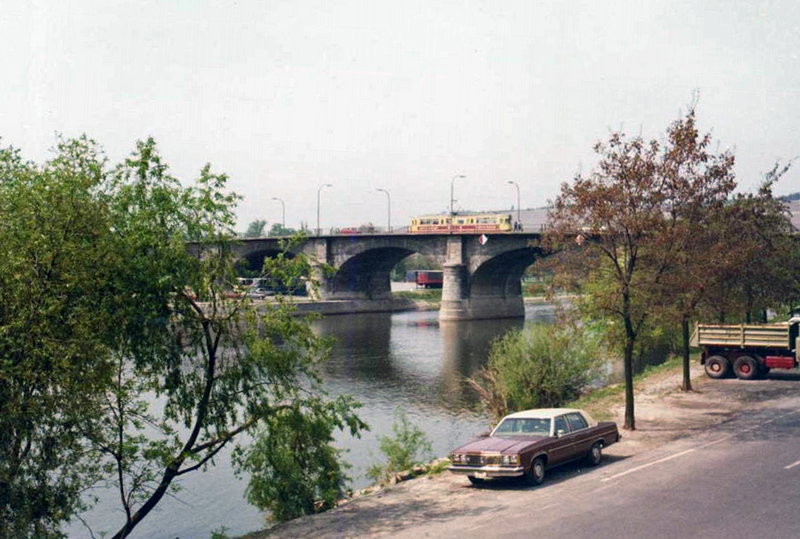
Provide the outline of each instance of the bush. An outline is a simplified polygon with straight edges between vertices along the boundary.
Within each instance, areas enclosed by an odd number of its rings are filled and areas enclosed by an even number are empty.
[[[237,451],[234,456],[240,472],[250,472],[246,496],[249,503],[269,513],[269,521],[284,522],[298,517],[323,511],[334,507],[343,496],[347,478],[342,467],[347,465],[339,461],[339,451],[332,446],[334,429],[343,426],[325,410],[302,410],[293,407],[271,418],[265,430],[257,434],[256,442],[247,451]]]
[[[379,483],[387,483],[400,472],[411,469],[416,466],[420,465],[426,460],[430,458],[432,447],[424,432],[417,427],[411,424],[403,411],[398,409],[395,420],[392,426],[394,437],[384,436],[379,437],[381,452],[386,456],[387,461],[384,465],[376,464],[370,467],[367,472],[368,477]]]
[[[575,400],[588,385],[599,380],[601,367],[604,361],[598,341],[590,332],[571,324],[554,326],[534,325],[527,329],[511,331],[493,343],[490,351],[488,365],[467,381],[478,391],[485,409],[498,420],[512,411],[548,407],[557,407],[568,401]]]

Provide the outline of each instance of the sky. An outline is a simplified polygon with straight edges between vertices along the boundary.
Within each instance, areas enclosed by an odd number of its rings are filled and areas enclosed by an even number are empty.
[[[206,163],[229,176],[229,188],[244,197],[237,209],[240,231],[257,218],[280,223],[284,206],[287,227],[316,226],[318,209],[321,227],[407,225],[412,216],[447,211],[453,194],[455,210],[508,210],[517,203],[516,181],[522,208],[543,207],[578,173],[590,173],[597,160],[591,147],[615,130],[662,140],[669,124],[685,112],[697,94],[699,129],[712,133],[716,150],[734,150],[740,191],[753,190],[777,160],[785,162],[800,155],[800,5],[797,1],[676,0],[550,1],[416,0],[219,0],[3,0],[0,31],[0,144],[20,148],[24,157],[41,162],[51,156],[57,133],[68,138],[86,134],[100,143],[111,160],[118,163],[134,149],[136,140],[154,137],[173,174],[189,185]],[[800,191],[800,162],[776,186],[777,195]]]

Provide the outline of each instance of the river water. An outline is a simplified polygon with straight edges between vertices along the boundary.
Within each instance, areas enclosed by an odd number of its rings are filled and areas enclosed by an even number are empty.
[[[432,456],[445,456],[449,450],[488,428],[489,420],[480,411],[474,395],[466,387],[463,381],[486,363],[491,342],[506,332],[534,321],[552,322],[555,310],[550,306],[527,306],[525,319],[447,322],[439,323],[437,311],[329,316],[313,323],[317,335],[336,337],[331,359],[325,366],[324,383],[330,394],[351,394],[364,405],[358,414],[371,428],[359,440],[343,434],[337,437],[337,446],[347,451],[345,458],[352,467],[349,471],[352,489],[363,488],[371,482],[364,475],[369,466],[383,460],[379,448],[379,436],[392,436],[392,424],[397,410],[402,410],[411,422],[425,432],[432,445]],[[244,500],[246,480],[234,478],[228,454],[218,457],[215,467],[204,473],[189,474],[181,483],[183,490],[166,500],[137,527],[131,537],[135,539],[205,539],[224,526],[231,537],[263,528],[263,515]],[[102,491],[99,505],[84,517],[99,538],[99,531],[115,532],[123,521],[118,502],[109,491]],[[68,529],[70,539],[91,537],[87,529],[77,521]]]

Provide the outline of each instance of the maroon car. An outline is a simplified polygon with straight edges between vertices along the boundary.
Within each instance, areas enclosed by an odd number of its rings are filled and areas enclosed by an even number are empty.
[[[527,410],[506,416],[490,434],[481,437],[453,450],[450,455],[451,465],[448,469],[453,473],[466,475],[472,483],[479,483],[489,478],[504,477],[524,477],[529,483],[537,485],[543,482],[546,469],[579,459],[586,459],[589,464],[596,465],[601,461],[603,448],[620,440],[617,425],[613,422],[598,423],[582,410],[560,408]]]

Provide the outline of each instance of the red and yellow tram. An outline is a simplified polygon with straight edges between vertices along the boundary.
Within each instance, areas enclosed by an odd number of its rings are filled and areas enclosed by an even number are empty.
[[[408,230],[412,233],[448,233],[452,232],[465,233],[512,232],[512,220],[510,214],[483,214],[459,214],[451,215],[447,214],[413,217]]]

